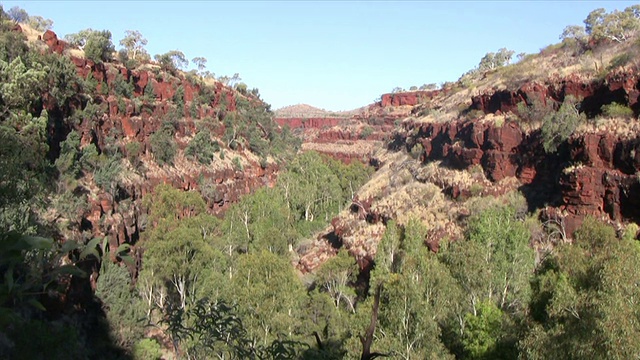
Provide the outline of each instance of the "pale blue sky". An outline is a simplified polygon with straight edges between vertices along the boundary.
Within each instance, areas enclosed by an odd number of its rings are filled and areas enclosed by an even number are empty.
[[[60,36],[87,28],[111,30],[116,48],[126,29],[139,30],[148,40],[147,50],[152,55],[176,49],[184,52],[188,59],[201,55],[208,59],[208,69],[218,75],[232,75],[237,72],[249,88],[258,87],[263,98],[275,109],[288,105],[304,103],[329,110],[348,110],[369,104],[376,98],[397,86],[408,88],[413,85],[457,80],[461,74],[474,67],[485,53],[504,47],[520,52],[533,53],[550,44],[558,42],[558,36],[566,25],[580,24],[590,11],[596,8],[621,9],[635,3],[630,1],[329,1],[31,1],[0,1],[6,10],[17,5],[30,13],[54,20],[53,30]]]

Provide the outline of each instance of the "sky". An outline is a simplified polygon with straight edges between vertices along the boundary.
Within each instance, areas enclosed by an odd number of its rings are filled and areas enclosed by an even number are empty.
[[[111,31],[116,49],[126,30],[139,30],[148,41],[146,48],[151,56],[173,50],[181,50],[187,58],[204,57],[208,60],[206,68],[217,76],[238,74],[248,88],[258,88],[263,99],[275,109],[288,105],[306,104],[332,111],[351,110],[368,104],[397,87],[407,88],[424,84],[457,80],[462,74],[476,66],[483,55],[505,47],[518,53],[536,53],[546,46],[558,42],[565,25],[581,24],[591,10],[602,7],[608,10],[621,9],[636,3],[631,1],[268,1],[0,1],[5,10],[17,5],[31,14],[54,20],[53,30],[59,37],[88,28]]]

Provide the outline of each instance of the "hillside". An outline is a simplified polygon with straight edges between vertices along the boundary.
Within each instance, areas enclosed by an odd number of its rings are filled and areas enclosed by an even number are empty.
[[[274,110],[244,83],[204,71],[206,59],[194,58],[199,70],[184,71],[189,61],[178,49],[153,57],[146,53],[140,33],[130,30],[117,53],[109,31],[84,30],[61,39],[46,27],[47,21],[14,9],[0,13],[0,245],[0,358],[103,359],[370,359],[381,357],[404,359],[456,359],[639,358],[640,290],[640,119],[640,6],[617,11],[594,10],[580,26],[568,26],[558,43],[514,60],[514,52],[503,48],[480,59],[477,67],[439,88],[382,94],[379,101],[348,112],[332,113],[303,103]]]
[[[283,107],[274,111],[275,118],[297,118],[332,117],[347,117],[353,114],[358,112],[358,109],[350,111],[345,111],[335,112],[317,108],[307,104],[297,104]]]

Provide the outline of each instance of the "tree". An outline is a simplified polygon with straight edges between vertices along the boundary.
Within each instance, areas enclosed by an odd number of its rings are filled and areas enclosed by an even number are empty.
[[[87,40],[90,35],[96,31],[90,28],[79,31],[78,33],[73,33],[65,35],[64,40],[71,45],[80,48],[82,51],[86,45]]]
[[[520,342],[522,358],[529,359],[562,357],[568,359],[591,358],[626,359],[637,357],[640,353],[640,344],[636,341],[640,333],[640,289],[638,280],[640,276],[640,254],[635,239],[616,239],[614,228],[588,217],[574,235],[575,244],[562,244],[540,265],[532,282],[533,296],[530,306],[531,322],[526,335]]]
[[[193,64],[195,64],[199,72],[202,73],[206,68],[207,59],[203,57],[195,57],[191,60]]]
[[[570,25],[565,27],[562,33],[559,38],[563,41],[569,41],[571,40],[576,41],[581,44],[586,43],[587,35],[586,31],[584,26],[574,25]]]
[[[480,61],[478,66],[478,70],[483,71],[492,70],[504,66],[509,65],[512,57],[515,53],[513,50],[509,50],[505,48],[500,48],[497,53],[490,52],[486,54]]]
[[[159,164],[172,164],[177,148],[174,137],[175,128],[172,124],[167,122],[163,124],[162,128],[157,131],[150,136],[150,141],[151,149],[155,157]]]
[[[84,47],[85,56],[89,59],[95,62],[102,62],[112,60],[112,55],[115,50],[115,48],[111,41],[111,32],[107,30],[101,31],[93,31],[88,34],[86,38],[86,43]]]
[[[384,284],[380,299],[379,324],[377,332],[379,347],[387,349],[394,355],[403,359],[432,358],[447,358],[452,357],[439,339],[441,335],[439,324],[445,322],[455,309],[455,304],[460,301],[460,289],[447,269],[424,244],[425,227],[419,220],[411,219],[402,232],[391,221],[387,225],[387,229],[376,255],[376,267],[371,276],[372,287]]]
[[[239,257],[236,263],[236,271],[231,282],[232,290],[226,295],[238,304],[238,312],[245,322],[249,337],[257,343],[267,344],[274,340],[277,334],[291,334],[295,331],[300,320],[298,312],[304,299],[305,294],[303,289],[287,259],[267,251],[258,251]]]
[[[40,16],[29,16],[28,23],[29,26],[38,31],[45,32],[43,31],[49,30],[51,29],[53,25],[53,21],[50,19],[46,19]]]
[[[0,78],[2,82],[0,85],[0,97],[2,101],[2,109],[5,116],[10,109],[24,111],[28,111],[36,100],[39,99],[44,88],[46,73],[41,64],[36,63],[29,67],[23,61],[21,57],[17,57],[12,61],[8,63],[4,62],[0,62]]]
[[[543,141],[543,147],[548,154],[557,151],[558,147],[570,137],[581,122],[586,121],[586,116],[578,111],[578,104],[573,96],[567,96],[557,112],[552,112],[546,115],[543,120],[543,124],[541,130],[541,134]]]
[[[640,5],[635,5],[624,9],[624,11],[615,10],[608,14],[604,8],[599,8],[592,11],[584,21],[586,33],[592,37],[595,41],[606,39],[620,43],[626,41],[632,33],[640,27]]]
[[[27,11],[17,6],[14,6],[7,12],[10,18],[16,22],[21,23],[26,23],[29,18]]]
[[[155,59],[164,69],[172,71],[186,67],[188,65],[188,61],[185,56],[183,52],[177,50],[173,50],[163,54],[158,54],[154,56]]]
[[[343,301],[348,311],[355,312],[355,303],[356,295],[355,291],[352,287],[356,280],[359,270],[357,263],[353,257],[345,250],[340,250],[337,255],[323,265],[319,270],[317,276],[317,282],[320,288],[325,291],[333,298],[336,308],[340,308],[341,301]]]
[[[139,31],[135,30],[125,30],[125,37],[118,43],[125,48],[132,59],[137,60],[148,57],[148,55],[144,47],[149,42],[142,35]]]
[[[217,141],[211,139],[211,133],[207,130],[200,130],[189,143],[185,149],[185,155],[195,159],[202,164],[209,164],[214,159],[215,153],[219,151],[220,147]]]

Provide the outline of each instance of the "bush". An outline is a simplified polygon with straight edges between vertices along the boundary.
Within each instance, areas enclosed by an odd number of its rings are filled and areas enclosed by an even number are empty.
[[[243,166],[242,165],[239,157],[234,157],[234,159],[232,161],[235,169],[242,171],[243,170]]]
[[[415,159],[418,159],[424,152],[424,148],[422,144],[421,143],[417,143],[411,148],[410,152],[410,156]]]
[[[141,302],[135,292],[131,291],[131,278],[126,266],[122,266],[112,263],[108,258],[104,258],[99,277],[97,282],[95,295],[100,298],[106,309],[106,315],[112,335],[121,346],[131,346],[135,341],[143,336],[144,325],[140,320],[144,315],[141,306]]]
[[[204,130],[197,133],[195,137],[190,141],[185,151],[185,155],[191,158],[197,159],[200,163],[205,164],[209,164],[213,160],[215,153],[219,151],[220,147],[218,142],[214,140],[212,141],[209,131]]]
[[[161,359],[162,355],[161,347],[160,346],[155,339],[143,339],[135,344],[133,351],[134,359],[139,360],[157,360]]]
[[[142,148],[142,144],[140,142],[134,140],[134,141],[130,142],[125,145],[125,149],[127,158],[131,164],[137,167],[139,165],[140,161],[139,157],[141,153]]]
[[[372,127],[367,126],[361,131],[360,136],[359,134],[360,139],[365,139],[369,137],[374,131]]]
[[[133,97],[134,91],[134,86],[131,82],[127,82],[122,74],[118,73],[115,78],[114,83],[114,91],[116,95],[124,97],[129,99]]]
[[[584,114],[579,113],[575,98],[568,96],[558,111],[551,113],[544,117],[541,132],[544,150],[548,153],[556,152],[559,145],[567,140],[573,133],[579,124],[587,119]]]
[[[177,148],[174,137],[174,129],[173,124],[165,121],[162,128],[150,136],[150,141],[151,149],[159,164],[172,164]]]
[[[613,102],[615,103],[604,105],[601,108],[603,115],[608,117],[615,118],[629,118],[633,116],[633,110],[625,105]]]
[[[622,53],[614,57],[610,62],[608,66],[608,70],[612,70],[618,67],[624,66],[628,63],[633,59],[633,57],[631,53],[625,52],[627,53]]]
[[[86,58],[98,63],[108,61],[110,61],[115,48],[111,41],[111,32],[107,30],[101,31],[93,31],[87,36],[86,43],[84,50]]]

